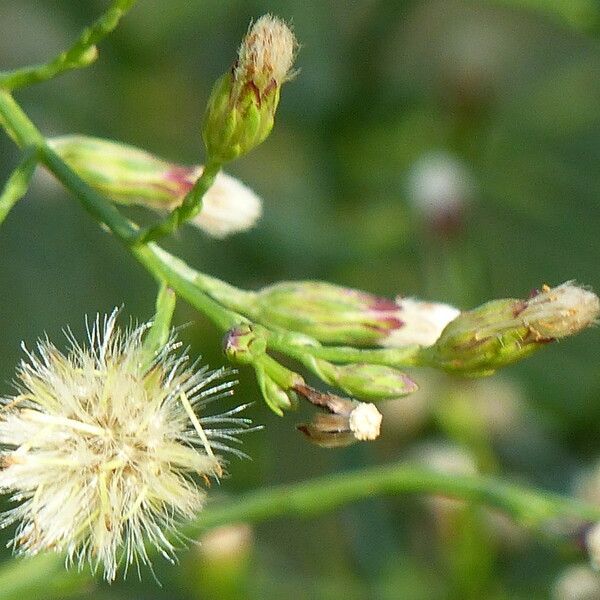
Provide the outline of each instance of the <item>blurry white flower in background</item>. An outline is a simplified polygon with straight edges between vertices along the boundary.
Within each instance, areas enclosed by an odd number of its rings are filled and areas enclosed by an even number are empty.
[[[600,596],[600,575],[587,565],[582,564],[578,565],[574,565],[564,570],[554,584],[552,591],[552,600],[597,600]]]
[[[423,155],[413,164],[408,177],[408,197],[414,209],[425,222],[429,226],[434,229],[443,229],[454,228],[461,223],[466,209],[472,201],[475,194],[475,185],[473,176],[468,166],[457,157],[444,151],[433,151]]]

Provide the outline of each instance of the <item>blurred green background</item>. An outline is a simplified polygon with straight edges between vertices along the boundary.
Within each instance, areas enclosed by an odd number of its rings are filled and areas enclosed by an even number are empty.
[[[267,142],[228,169],[264,198],[265,216],[255,230],[224,241],[209,240],[190,227],[164,245],[197,267],[246,288],[256,288],[276,280],[318,278],[387,295],[414,295],[469,308],[495,297],[526,296],[532,288],[573,279],[600,291],[600,6],[591,0],[407,0],[278,0],[141,0],[116,32],[100,44],[100,60],[92,67],[19,92],[16,96],[47,136],[76,132],[123,140],[177,162],[191,164],[203,161],[199,125],[211,84],[230,65],[250,19],[271,11],[292,22],[301,44],[298,77],[284,88],[275,129]],[[148,572],[79,596],[103,599],[368,598],[419,600],[498,598],[600,598],[598,578],[584,571],[597,596],[565,595],[578,574],[564,569],[586,560],[575,534],[537,538],[483,509],[438,500],[399,497],[368,501],[316,520],[286,520],[221,532],[199,548],[183,551],[177,568],[156,560],[159,589]],[[250,489],[408,457],[447,471],[483,471],[569,494],[600,453],[600,340],[597,330],[548,348],[491,380],[468,382],[419,372],[420,395],[384,405],[384,429],[380,441],[333,452],[309,446],[295,429],[308,411],[280,419],[263,407],[250,373],[241,372],[238,400],[256,402],[249,412],[266,429],[244,439],[252,461],[231,463],[231,477],[212,490],[212,501]],[[85,316],[124,305],[123,318],[147,319],[152,314],[155,290],[152,280],[47,174],[40,173],[27,197],[11,213],[0,231],[0,369],[1,393],[9,393],[22,339],[30,346],[43,332],[58,342],[67,324],[82,338]],[[46,60],[62,49],[109,3],[98,0],[0,0],[0,69]],[[182,301],[177,307],[176,324],[189,323],[180,335],[213,366],[222,364],[220,333]],[[0,135],[0,174],[4,180],[19,158],[9,139]]]

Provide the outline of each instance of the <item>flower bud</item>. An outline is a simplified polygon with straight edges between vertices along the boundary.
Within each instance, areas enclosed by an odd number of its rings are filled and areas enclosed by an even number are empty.
[[[422,301],[412,298],[406,298],[396,297],[396,303],[401,311],[402,327],[395,330],[379,344],[388,347],[398,347],[415,344],[425,346],[429,346],[435,343],[446,326],[460,314],[460,310],[447,304]]]
[[[88,184],[118,204],[143,206],[156,211],[170,211],[179,206],[203,170],[202,166],[191,167],[174,164],[160,159],[145,151],[132,146],[108,140],[78,135],[70,135],[49,140],[49,144],[66,163]],[[211,188],[205,194],[201,211],[191,222],[212,237],[220,238],[249,229],[257,222],[262,211],[260,198],[249,188],[230,175],[220,172]]]
[[[544,286],[541,292],[536,292],[529,300],[507,299],[491,301],[473,310],[464,312],[447,326],[436,343],[424,353],[424,358],[431,366],[475,376],[490,374],[498,368],[516,361],[532,353],[546,343],[577,333],[594,323],[600,313],[600,299],[592,292],[567,282],[555,288]]]
[[[282,20],[266,14],[250,27],[238,51],[238,58],[231,71],[225,74],[215,83],[208,102],[203,128],[203,137],[210,161],[221,163],[234,159],[246,153],[266,139],[273,126],[275,113],[279,100],[281,85],[294,76],[291,71],[297,46],[295,37],[291,30]]]
[[[447,305],[429,303],[411,299],[390,300],[361,291],[316,281],[280,282],[265,288],[254,295],[247,310],[250,317],[267,325],[274,325],[308,335],[322,342],[366,346],[380,345],[384,346],[423,345],[433,344],[447,323],[460,312]]]
[[[296,408],[298,401],[295,393],[292,389],[285,390],[279,385],[267,374],[263,368],[258,365],[255,369],[257,380],[262,395],[266,403],[277,415],[282,416],[284,411]]]
[[[249,325],[241,325],[230,330],[226,335],[223,342],[224,352],[230,361],[239,364],[250,364],[254,363],[258,356],[263,355],[266,351],[266,342],[263,337],[257,336],[253,328]]]
[[[325,448],[334,448],[345,447],[353,444],[358,441],[349,427],[349,423],[348,418],[337,415],[316,413],[311,423],[298,425],[298,430],[302,432],[311,442],[318,446]]]
[[[377,401],[401,397],[410,394],[418,389],[417,384],[402,372],[387,366],[363,363],[358,363],[338,366],[322,360],[316,360],[315,369],[324,381],[341,389],[352,396],[360,399]]]
[[[296,373],[285,368],[267,354],[267,344],[265,338],[258,334],[253,326],[244,324],[236,327],[229,331],[224,340],[224,350],[227,357],[234,363],[250,365],[254,368],[260,390],[267,405],[279,416],[283,416],[283,411],[295,408],[297,404],[297,397],[293,387],[304,383],[302,377]]]

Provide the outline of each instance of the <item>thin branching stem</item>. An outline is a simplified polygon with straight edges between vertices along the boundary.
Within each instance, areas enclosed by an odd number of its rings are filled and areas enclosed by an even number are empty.
[[[287,355],[294,359],[302,361],[307,356],[340,364],[365,363],[381,365],[398,368],[414,366],[423,366],[421,359],[421,346],[413,345],[395,348],[365,349],[346,346],[325,346],[308,337],[282,331],[275,332],[265,332],[269,348]]]
[[[25,67],[10,71],[0,72],[0,87],[10,90],[48,80],[70,70],[86,67],[95,61],[98,55],[96,44],[115,29],[122,17],[132,8],[137,0],[114,0],[109,8],[89,27],[85,28],[70,48],[62,52],[48,62],[43,64]]]
[[[518,484],[508,483],[492,477],[438,473],[405,463],[373,467],[344,473],[339,473],[299,483],[262,489],[246,494],[220,506],[208,506],[195,522],[189,525],[187,532],[193,534],[217,526],[236,521],[259,522],[279,517],[309,517],[330,512],[346,504],[379,495],[422,494],[442,495],[487,505],[498,509],[525,526],[541,530],[561,519],[581,523],[600,519],[600,507],[544,491],[540,491]]]
[[[21,147],[33,146],[38,149],[40,160],[81,203],[88,212],[98,221],[106,226],[130,251],[160,283],[165,282],[183,298],[208,317],[221,329],[225,331],[241,323],[248,322],[245,318],[224,307],[205,293],[198,283],[204,276],[190,267],[186,263],[152,243],[140,243],[136,240],[140,229],[123,216],[115,206],[81,179],[47,144],[42,135],[14,99],[9,92],[0,89],[0,121],[16,144]]]
[[[222,503],[209,506],[187,530],[191,536],[215,526],[238,521],[255,523],[278,517],[308,517],[329,512],[349,503],[381,494],[437,494],[488,505],[503,511],[522,524],[541,530],[557,521],[572,523],[600,520],[600,508],[572,499],[487,477],[447,475],[404,464],[398,464],[329,476],[295,484],[261,489]],[[221,304],[215,289],[238,302],[244,293],[218,280],[199,273],[155,244],[139,242],[139,229],[121,214],[117,208],[78,177],[62,159],[49,148],[44,138],[7,91],[0,89],[0,123],[19,146],[28,149],[22,165],[28,165],[34,155],[70,190],[95,219],[106,226],[129,250],[161,284],[165,283],[224,330],[248,322],[245,317]],[[415,364],[416,349],[364,350],[341,347],[324,347],[317,344],[309,344],[302,349],[316,357],[339,362],[369,361],[384,364]],[[15,573],[26,563],[13,561],[0,570],[0,598],[18,597],[31,581],[26,577],[16,577]],[[269,345],[274,349],[297,357],[298,340],[266,332]],[[51,561],[46,554],[28,560],[28,572],[36,572],[36,564],[43,567],[46,580],[61,568],[61,560]],[[131,6],[132,2],[117,2],[112,5]],[[83,585],[86,580],[80,578],[78,585]]]
[[[83,205],[97,220],[105,224],[129,249],[132,253],[160,283],[164,281],[193,306],[205,314],[224,331],[249,320],[239,313],[247,313],[254,294],[234,287],[218,279],[199,272],[155,244],[140,242],[140,230],[122,215],[116,207],[82,180],[46,143],[44,138],[8,92],[0,90],[0,122],[4,123],[11,136],[19,146],[35,145],[39,148],[40,160]],[[303,353],[322,359],[340,363],[366,362],[397,367],[413,366],[419,363],[421,355],[418,346],[389,349],[358,349],[350,347],[326,347],[312,340],[309,345],[305,335],[301,344],[294,337],[284,333],[270,333],[265,330],[271,348],[296,359]]]
[[[34,147],[27,147],[23,153],[22,160],[9,177],[0,193],[0,224],[2,224],[10,211],[19,200],[26,194],[37,163],[37,149]]]
[[[405,463],[401,463],[380,467],[371,467],[359,470],[331,475],[299,483],[269,487],[246,493],[234,499],[208,505],[195,521],[186,526],[185,533],[191,537],[218,526],[241,522],[254,524],[277,518],[310,518],[331,512],[353,502],[381,495],[428,494],[455,498],[492,507],[506,514],[518,523],[543,533],[550,533],[558,522],[567,523],[575,532],[578,525],[600,519],[600,508],[566,497],[489,477],[438,473]],[[27,577],[18,578],[14,574],[24,572],[35,573],[42,568],[46,582],[59,574],[63,567],[63,559],[42,554],[23,561],[12,561],[0,569],[0,600],[15,599],[33,582]],[[71,570],[71,587],[84,586],[90,580]]]
[[[220,170],[220,164],[216,163],[208,163],[204,169],[201,176],[197,179],[192,188],[185,197],[181,205],[175,209],[161,222],[139,233],[136,241],[140,243],[154,241],[173,233],[178,230],[181,226],[199,213],[202,208],[203,197],[213,184],[217,175]]]

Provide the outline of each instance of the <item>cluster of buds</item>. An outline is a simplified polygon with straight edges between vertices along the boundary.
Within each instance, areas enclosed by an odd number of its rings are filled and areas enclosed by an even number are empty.
[[[554,288],[544,285],[541,291],[535,290],[528,299],[504,299],[492,301],[470,311],[463,312],[446,327],[435,344],[424,351],[424,359],[429,365],[449,371],[475,376],[493,373],[497,369],[529,355],[545,344],[577,333],[595,323],[600,313],[600,299],[592,292],[568,282]]]
[[[167,162],[145,151],[123,143],[80,135],[68,135],[49,140],[49,145],[85,182],[117,204],[142,206],[160,212],[169,212],[180,206],[186,195],[203,172],[203,166],[185,166]],[[248,187],[230,175],[220,172],[203,198],[202,210],[191,222],[210,236],[220,238],[250,229],[261,216],[262,206],[260,198]]]
[[[264,399],[268,406],[278,415],[282,416],[284,411],[294,408],[297,403],[297,397],[293,387],[304,383],[301,376],[283,367],[267,354],[267,341],[250,325],[241,325],[229,331],[224,340],[224,352],[231,362],[243,365],[249,365],[254,368],[259,386]]]
[[[279,101],[281,85],[293,77],[292,67],[297,47],[296,39],[290,28],[281,20],[270,15],[264,15],[251,26],[240,47],[237,60],[230,72],[226,73],[215,83],[209,99],[203,127],[203,136],[209,159],[217,163],[229,161],[245,154],[265,140],[273,127],[275,112]]]
[[[261,328],[248,325],[241,325],[229,331],[224,342],[225,353],[232,362],[253,366],[260,389],[266,403],[275,413],[282,415],[284,411],[295,407],[300,397],[325,411],[317,413],[311,423],[298,426],[311,441],[323,447],[341,447],[358,441],[375,440],[379,435],[382,416],[373,404],[318,391],[306,384],[300,375],[284,367],[267,354],[267,340],[262,334]],[[417,386],[407,376],[393,369],[376,365],[353,365],[337,366],[319,360],[321,372],[319,376],[327,383],[333,384],[360,398],[381,399],[405,395],[415,390]]]
[[[396,347],[412,345],[429,346],[435,342],[446,325],[459,314],[460,310],[445,304],[425,302],[409,298],[398,298],[394,300],[377,296],[366,292],[318,281],[299,281],[295,282],[282,282],[265,288],[250,296],[244,308],[248,316],[266,325],[272,325],[308,335],[321,342],[365,347],[370,346],[381,346]]]
[[[260,325],[245,325],[230,332],[226,342],[226,352],[233,361],[254,366],[265,401],[279,414],[294,406],[300,396],[330,411],[301,428],[314,442],[326,446],[341,446],[350,439],[362,439],[351,425],[358,400],[377,401],[402,397],[415,391],[418,387],[412,379],[397,369],[398,365],[429,366],[470,376],[488,375],[501,367],[523,358],[549,342],[577,333],[595,322],[600,312],[600,300],[594,293],[568,282],[555,288],[545,286],[525,300],[508,299],[496,300],[462,313],[450,306],[416,301],[390,300],[323,282],[280,282],[257,292],[242,292],[232,300],[238,309]],[[307,386],[301,376],[283,367],[267,353],[270,345],[301,363],[324,382],[356,398],[351,400],[313,390]],[[346,344],[350,347],[324,349],[333,362],[324,359],[320,342]],[[376,350],[363,350],[359,348],[378,345],[399,347]]]
[[[272,129],[282,84],[293,76],[291,69],[298,44],[290,28],[280,19],[266,15],[251,26],[240,47],[237,61],[232,69],[216,82],[208,102],[203,127],[203,137],[207,152],[207,166],[187,167],[169,163],[131,146],[84,136],[68,136],[50,140],[49,145],[87,183],[117,203],[141,205],[159,211],[180,211],[173,221],[176,227],[179,219],[184,221],[195,216],[194,223],[210,235],[220,238],[251,228],[261,215],[261,201],[253,192],[234,178],[219,172],[221,165],[248,152],[266,138]],[[210,188],[197,197],[193,195],[197,182],[202,175],[200,182],[206,181]],[[161,234],[172,230],[170,223],[159,230]]]

